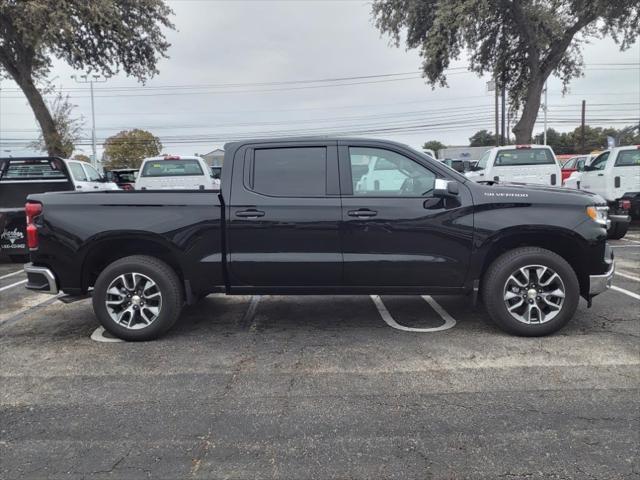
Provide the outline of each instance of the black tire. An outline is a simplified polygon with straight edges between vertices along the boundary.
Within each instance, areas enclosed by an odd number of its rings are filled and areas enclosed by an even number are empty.
[[[9,255],[9,258],[12,263],[21,263],[23,264],[29,262],[29,255]]]
[[[154,257],[139,255],[134,255],[117,260],[106,267],[100,274],[95,283],[92,298],[94,313],[104,328],[116,337],[129,341],[144,341],[156,339],[169,330],[179,318],[183,304],[183,294],[180,281],[175,271],[164,262]],[[121,275],[134,272],[141,274],[155,282],[161,298],[161,306],[158,314],[149,325],[134,330],[120,324],[112,318],[106,306],[107,292],[112,282]]]
[[[490,265],[483,278],[481,289],[484,304],[493,322],[500,328],[509,333],[522,336],[544,336],[555,332],[562,328],[574,315],[578,305],[580,296],[579,282],[573,268],[560,256],[548,250],[537,247],[521,247],[507,252],[499,257]],[[513,317],[509,312],[504,300],[506,283],[510,276],[521,268],[529,265],[540,265],[550,268],[558,274],[565,288],[565,297],[559,312],[552,318],[544,323],[524,323]]]
[[[615,222],[617,223],[613,223],[608,231],[607,236],[608,239],[617,239],[615,240],[621,239],[625,236],[627,232],[629,227],[629,223],[619,222]]]

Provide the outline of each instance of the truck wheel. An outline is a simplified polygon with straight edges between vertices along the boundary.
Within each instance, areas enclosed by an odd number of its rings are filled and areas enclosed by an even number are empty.
[[[496,259],[485,273],[482,288],[483,301],[493,321],[502,329],[510,333],[523,336],[542,336],[555,332],[564,326],[573,316],[577,308],[580,296],[578,279],[572,267],[560,256],[550,251],[536,247],[523,247],[509,251]]]
[[[607,239],[620,239],[625,236],[627,232],[629,227],[629,223],[618,222],[612,224],[607,234]]]
[[[119,259],[106,267],[100,274],[95,283],[92,301],[95,314],[105,329],[117,337],[128,341],[145,341],[157,338],[166,332],[178,320],[183,304],[183,296],[180,281],[174,270],[164,262],[154,257],[136,255]]]

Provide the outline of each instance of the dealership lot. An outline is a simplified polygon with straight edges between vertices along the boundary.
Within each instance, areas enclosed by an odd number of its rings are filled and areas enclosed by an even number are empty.
[[[613,289],[599,296],[590,310],[582,300],[575,319],[558,334],[544,338],[520,338],[507,335],[486,322],[487,314],[464,297],[225,297],[213,295],[185,310],[181,322],[162,339],[147,343],[103,342],[88,299],[68,305],[23,289],[24,276],[15,264],[0,263],[0,478],[498,478],[636,478],[639,473],[640,424],[640,230],[638,226],[623,239],[614,242],[618,270]],[[444,325],[451,327],[443,331],[424,331]]]

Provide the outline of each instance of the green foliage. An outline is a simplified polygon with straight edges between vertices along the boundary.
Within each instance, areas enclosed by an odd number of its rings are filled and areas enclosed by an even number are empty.
[[[551,128],[547,129],[547,144],[551,146],[556,154],[565,154],[588,153],[592,151],[603,150],[608,147],[607,139],[608,135],[619,140],[619,145],[631,145],[640,144],[640,132],[634,134],[634,127],[627,127],[622,129],[595,127],[591,127],[587,125],[585,128],[585,135],[584,150],[582,147],[582,132],[581,127],[577,127],[573,131],[560,133]],[[539,133],[534,139],[535,143],[543,144],[543,133]]]
[[[51,115],[36,84],[46,77],[50,70],[54,58],[60,59],[76,70],[89,71],[111,76],[121,71],[142,81],[158,72],[157,63],[165,54],[170,45],[165,38],[162,28],[174,28],[168,17],[174,12],[161,0],[0,0],[0,66],[22,89],[43,132],[43,136],[50,154],[59,155],[66,151]]]
[[[473,147],[478,146],[495,146],[495,135],[491,132],[484,129],[479,131],[478,131],[472,135],[469,139],[469,145]]]
[[[106,140],[103,162],[106,169],[123,168],[139,168],[143,159],[159,155],[162,149],[162,145],[158,137],[147,131],[138,129],[127,131],[122,131]]]
[[[388,34],[397,47],[404,37],[408,49],[418,49],[423,61],[422,68],[425,77],[432,86],[447,84],[446,69],[465,52],[469,56],[469,69],[479,74],[488,73],[498,79],[498,87],[506,86],[512,108],[523,106],[521,117],[513,130],[519,143],[525,143],[530,140],[540,104],[540,95],[546,79],[552,74],[560,78],[565,88],[571,80],[584,72],[580,45],[589,39],[610,35],[624,50],[633,44],[640,31],[640,5],[637,0],[558,0],[542,2],[535,0],[373,0],[372,12],[377,28],[384,34]]]
[[[446,145],[436,140],[432,140],[424,143],[423,148],[424,149],[428,149],[432,150],[437,153],[440,150],[446,148]]]

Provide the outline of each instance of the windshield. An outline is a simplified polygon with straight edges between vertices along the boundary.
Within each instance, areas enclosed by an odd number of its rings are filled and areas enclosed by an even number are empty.
[[[513,148],[515,149],[502,150],[498,152],[495,162],[495,166],[508,166],[533,165],[556,164],[552,151],[547,148]]]
[[[181,176],[198,176],[204,174],[198,160],[186,160],[164,160],[150,161],[146,162],[141,173],[141,177],[158,177]]]

